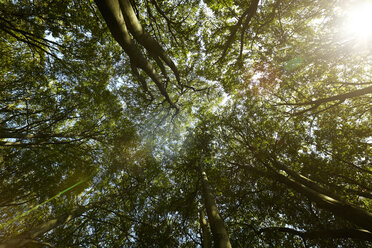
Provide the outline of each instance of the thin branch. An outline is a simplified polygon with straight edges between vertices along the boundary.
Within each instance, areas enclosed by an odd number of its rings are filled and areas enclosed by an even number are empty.
[[[302,103],[287,103],[277,104],[280,105],[288,105],[297,106],[314,105],[318,105],[329,102],[339,100],[339,101],[343,101],[349,98],[359,97],[360,96],[372,93],[372,86],[371,86],[353,91],[347,93],[341,94],[334,96],[329,97],[320,99],[313,101],[306,102]]]
[[[245,23],[244,22],[244,26],[248,25],[250,21],[254,14],[256,14],[257,9],[259,1],[260,0],[254,0],[246,11],[242,14],[238,20],[238,21],[232,28],[231,34],[230,35],[224,46],[224,49],[221,56],[216,63],[223,61],[227,53],[227,52],[234,40],[237,32],[239,28],[243,23],[244,20],[247,16],[247,19]]]
[[[345,82],[326,82],[329,84],[335,84],[350,85],[371,85],[372,83],[372,82],[361,82],[357,83]]]
[[[340,239],[352,238],[357,239],[372,241],[372,233],[366,230],[362,229],[351,229],[343,228],[345,229],[325,230],[300,231],[291,228],[285,227],[266,227],[268,228],[263,228],[259,230],[258,229],[258,233],[269,232],[275,232],[275,231],[288,233],[299,236],[306,239],[319,239],[323,238]]]

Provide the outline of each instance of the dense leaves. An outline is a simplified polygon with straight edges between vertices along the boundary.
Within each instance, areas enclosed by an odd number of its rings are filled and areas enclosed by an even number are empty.
[[[366,44],[372,41],[369,35],[362,41],[356,36],[345,37],[343,30],[349,8],[364,1],[302,1],[298,0],[204,1],[185,0],[161,1],[98,0],[94,1],[5,1],[0,1],[0,247],[310,247],[369,247],[372,241],[371,94],[371,49]]]

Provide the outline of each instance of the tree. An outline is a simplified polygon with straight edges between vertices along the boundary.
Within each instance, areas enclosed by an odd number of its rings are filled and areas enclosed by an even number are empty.
[[[324,1],[237,0],[209,1],[181,0],[164,1],[98,0],[85,2],[71,1],[1,1],[0,6],[1,59],[0,80],[0,247],[196,247],[369,247],[372,239],[371,132],[371,81],[370,51],[354,37],[343,37],[341,27],[352,1]]]

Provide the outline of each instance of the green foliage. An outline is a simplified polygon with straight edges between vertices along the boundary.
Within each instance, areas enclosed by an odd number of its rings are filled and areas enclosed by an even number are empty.
[[[344,1],[259,1],[255,9],[255,1],[151,1],[131,1],[137,18],[146,32],[157,41],[177,67],[180,74],[179,83],[169,67],[163,68],[153,55],[133,38],[134,46],[152,62],[170,98],[181,111],[175,113],[156,84],[142,71],[136,76],[130,65],[129,56],[116,43],[94,1],[0,1],[0,218],[0,242],[10,240],[20,234],[30,233],[48,220],[71,213],[81,205],[88,206],[86,211],[68,222],[30,239],[33,243],[23,247],[51,246],[56,247],[201,247],[199,214],[205,207],[202,197],[200,172],[205,170],[214,193],[219,214],[223,217],[233,247],[369,247],[372,234],[363,238],[352,236],[355,231],[368,228],[350,220],[345,213],[325,207],[325,203],[307,192],[319,193],[352,209],[372,210],[371,130],[370,49],[358,50],[347,41],[338,41],[338,23],[343,14]],[[345,237],[322,236],[319,232],[345,231]],[[144,91],[142,76],[149,89]]]

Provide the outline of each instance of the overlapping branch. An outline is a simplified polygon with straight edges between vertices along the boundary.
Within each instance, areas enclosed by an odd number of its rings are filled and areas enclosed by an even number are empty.
[[[75,209],[69,213],[60,216],[56,218],[52,219],[21,234],[1,244],[0,243],[0,248],[20,248],[25,246],[34,242],[36,238],[59,226],[61,226],[74,219],[82,215],[82,214],[90,209],[89,207],[83,207],[83,206]]]
[[[323,104],[329,103],[332,102],[337,102],[335,103],[329,107],[327,109],[336,105],[340,104],[346,100],[347,99],[358,97],[365,95],[371,94],[372,92],[372,86],[371,86],[352,91],[346,93],[333,96],[319,99],[317,100],[304,102],[302,103],[282,103],[278,105],[299,106],[312,106],[304,110],[298,112],[293,115],[300,115],[309,111],[315,110],[316,109]]]
[[[253,0],[251,4],[247,10],[242,14],[238,21],[232,28],[231,33],[224,46],[222,54],[219,60],[218,59],[219,62],[223,61],[228,51],[235,39],[235,37],[239,28],[242,27],[241,35],[243,40],[244,34],[250,23],[254,15],[256,14],[259,2],[259,0]]]
[[[164,63],[172,70],[177,80],[180,81],[180,75],[176,66],[166,53],[159,43],[148,34],[144,29],[138,19],[129,0],[95,0],[96,3],[108,27],[114,38],[119,44],[127,55],[129,56],[132,69],[134,73],[141,82],[142,86],[145,91],[149,92],[147,83],[143,77],[142,78],[136,68],[143,70],[152,80],[162,95],[172,108],[177,108],[175,104],[171,99],[166,89],[166,84],[163,82],[153,66],[137,46],[136,43],[144,47],[154,59],[164,74],[165,70]]]
[[[366,230],[362,229],[351,229],[347,228],[341,229],[335,229],[333,230],[329,229],[321,230],[301,231],[286,227],[269,227],[258,230],[258,233],[273,232],[283,232],[299,236],[304,239],[320,239],[324,238],[341,239],[351,238],[365,240],[372,241],[372,233]]]

